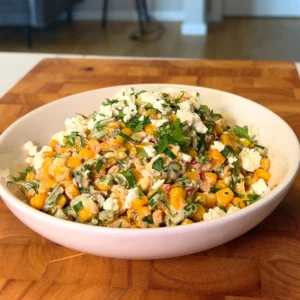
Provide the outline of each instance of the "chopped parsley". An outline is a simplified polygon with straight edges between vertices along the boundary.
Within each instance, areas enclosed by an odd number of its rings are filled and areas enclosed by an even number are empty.
[[[158,159],[153,162],[152,169],[156,170],[157,171],[161,171],[162,167],[163,169],[163,164],[164,164],[163,160],[160,156]]]

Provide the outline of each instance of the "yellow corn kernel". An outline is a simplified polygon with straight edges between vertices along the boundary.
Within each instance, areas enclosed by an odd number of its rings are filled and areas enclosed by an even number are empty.
[[[111,167],[117,163],[117,160],[114,158],[108,158],[106,164],[104,166],[106,169]]]
[[[205,193],[196,193],[196,198],[198,198],[199,199],[201,204],[205,207],[208,208],[212,207],[216,205],[216,195],[213,193],[203,194]]]
[[[269,181],[270,177],[271,179],[271,174],[267,171],[263,169],[257,169],[254,173],[254,177],[261,178],[265,180],[266,182]]]
[[[136,182],[140,182],[138,181],[143,178],[142,174],[136,169],[134,168],[133,167],[132,171],[134,174],[136,181]]]
[[[266,158],[262,158],[260,164],[261,168],[267,171],[269,170],[270,166],[270,160]]]
[[[31,181],[35,179],[35,173],[34,172],[31,172],[27,173],[25,180],[27,181]]]
[[[210,158],[215,160],[221,164],[223,164],[225,161],[225,159],[223,155],[216,149],[212,149],[211,151],[210,149],[209,156]]]
[[[187,154],[188,154],[194,159],[197,155],[197,151],[193,149],[188,149]]]
[[[127,156],[126,151],[129,151],[124,147],[117,149],[116,152],[116,157],[121,160],[126,158]]]
[[[244,139],[242,142],[242,144],[246,147],[248,147],[251,143],[248,139]]]
[[[59,182],[62,181],[70,181],[72,180],[71,175],[70,169],[67,167],[65,167],[55,166],[53,170],[53,176],[55,180]]]
[[[45,158],[42,164],[42,168],[48,169],[52,163],[53,161],[53,159],[49,157],[48,157],[46,158]]]
[[[209,172],[206,172],[205,175],[206,181],[208,181],[210,185],[215,186],[217,181],[217,174]]]
[[[216,124],[215,128],[217,135],[221,135],[223,132],[223,130],[221,126],[217,125]]]
[[[65,196],[64,195],[60,195],[62,196],[58,199],[57,204],[58,205],[62,208],[63,208],[66,203],[66,199],[67,200]]]
[[[171,119],[174,123],[175,122],[177,118],[178,117],[174,114],[171,115]]]
[[[79,152],[78,154],[81,159],[87,160],[91,159],[95,156],[94,152],[86,148],[82,148]]]
[[[231,146],[231,142],[228,134],[222,134],[221,137],[221,141],[224,145]]]
[[[43,152],[42,155],[43,158],[52,157],[56,156],[58,154],[54,151],[51,151],[47,152]]]
[[[126,149],[131,150],[133,148],[135,148],[135,144],[131,142],[126,142],[124,145]]]
[[[188,172],[184,174],[186,175],[185,176],[191,180],[200,180],[200,176],[198,172]]]
[[[94,215],[91,211],[83,207],[78,213],[78,216],[81,222],[83,222],[87,221],[93,217]]]
[[[227,187],[227,185],[224,180],[217,180],[215,187],[221,189]]]
[[[135,224],[131,224],[131,228],[135,228],[134,229],[138,228]]]
[[[145,132],[149,135],[153,135],[156,128],[156,127],[151,123],[146,125],[144,131],[145,129]]]
[[[127,128],[125,128],[121,130],[122,132],[123,133],[128,136],[132,136],[133,132],[132,133],[132,129],[125,127]]]
[[[158,112],[154,109],[150,109],[148,110],[147,111],[147,116],[149,116],[153,118],[156,118],[158,114]]]
[[[58,183],[52,178],[43,177],[40,181],[39,191],[43,193],[46,193],[47,192]]]
[[[73,157],[69,157],[67,161],[67,166],[73,169],[74,169],[78,167],[82,164],[81,159],[77,156],[71,156]]]
[[[202,207],[204,206],[198,205],[198,208],[196,213],[192,216],[192,220],[196,222],[198,222],[203,219],[203,214],[205,213],[205,209]]]
[[[62,157],[55,157],[53,160],[53,164],[55,164],[57,166],[65,166],[67,161],[67,159]]]
[[[222,189],[215,193],[217,200],[218,205],[221,206],[225,206],[234,199],[234,194],[231,189],[227,187],[227,188]]]
[[[250,187],[253,183],[257,182],[259,178],[254,176],[250,177],[246,177],[245,180],[245,185],[246,187]]]
[[[101,148],[104,149],[110,149],[111,147],[111,146],[108,141],[103,141],[105,142],[101,143]]]
[[[80,195],[80,193],[77,187],[73,184],[68,184],[65,189],[65,192],[69,199],[72,199],[79,195]]]
[[[104,182],[100,182],[97,187],[98,187],[99,190],[104,191],[108,191],[113,187],[109,185]]]
[[[111,140],[110,145],[111,148],[117,148],[121,145],[123,144],[124,140],[120,135],[117,135],[115,139]]]
[[[178,210],[183,206],[186,204],[186,192],[183,188],[176,186],[178,187],[173,187],[169,194],[170,200],[171,205],[177,210]]]
[[[99,153],[101,149],[101,145],[98,140],[94,139],[91,139],[87,144],[87,145],[89,148],[93,153],[97,154]]]
[[[186,219],[179,224],[181,225],[187,225],[195,223],[193,221],[189,219]]]
[[[106,130],[106,132],[108,135],[112,135],[112,134],[116,129],[120,129],[120,124],[117,122],[113,122],[111,123],[110,123]]]
[[[138,211],[138,209],[142,206],[146,205],[148,202],[147,197],[143,197],[142,199],[137,199],[133,200],[133,201],[131,206],[134,211]]]
[[[38,194],[30,200],[30,205],[35,208],[38,209],[42,209],[45,203],[45,201],[47,197],[46,193],[40,193]]]
[[[58,146],[58,141],[56,140],[51,140],[49,145],[50,145],[51,148],[55,151],[57,144]]]
[[[232,201],[233,205],[240,208],[244,208],[245,207],[245,203],[244,202],[241,198],[237,197],[235,197]]]
[[[138,212],[137,210],[139,216],[141,217],[145,217],[151,215],[151,210],[146,206],[142,206],[138,208]]]

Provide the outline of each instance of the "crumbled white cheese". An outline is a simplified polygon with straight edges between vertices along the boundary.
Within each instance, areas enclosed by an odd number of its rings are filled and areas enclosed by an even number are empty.
[[[186,122],[189,126],[193,126],[198,133],[206,133],[208,129],[203,123],[199,115],[193,112],[194,110],[192,106],[192,102],[189,100],[183,102],[179,104],[180,109],[176,112],[176,116],[180,119],[180,121],[184,123]]]
[[[188,154],[184,153],[182,153],[182,159],[186,162],[191,162],[192,158],[193,157]]]
[[[193,107],[197,110],[199,109],[201,105],[200,98],[200,94],[196,91],[195,90],[190,93],[191,95],[190,102],[191,100]]]
[[[90,130],[93,130],[96,123],[93,119],[90,119],[87,124],[87,128]]]
[[[260,167],[261,156],[259,152],[254,149],[245,148],[240,152],[239,156],[241,160],[242,164],[242,167],[246,170],[250,172],[253,172]]]
[[[258,141],[259,139],[259,131],[258,127],[252,126],[254,127],[250,127],[248,130],[249,135],[254,141]]]
[[[134,200],[138,198],[139,198],[139,191],[137,187],[133,188],[128,190],[128,194],[126,195],[125,200],[124,208],[126,209],[130,209],[133,201]]]
[[[229,167],[232,168],[234,167],[233,162],[234,164],[237,160],[237,158],[231,154],[229,154],[227,158],[228,159]]]
[[[228,209],[227,214],[227,215],[230,214],[240,211],[240,208],[238,207],[232,206]]]
[[[42,164],[44,160],[42,156],[42,155],[44,152],[48,152],[52,151],[52,148],[48,146],[43,146],[41,150],[38,152],[36,154],[33,159],[33,166],[36,171],[40,169],[42,166]]]
[[[222,152],[225,148],[225,146],[222,142],[218,141],[214,141],[213,145],[211,145],[211,149],[215,149],[219,151],[220,152]]]
[[[144,121],[145,117],[142,115],[139,119],[139,121]]]
[[[264,195],[270,192],[270,189],[266,183],[261,177],[258,181],[252,184],[251,188],[254,193],[258,195]]]
[[[203,216],[203,220],[206,221],[217,219],[221,217],[226,215],[226,214],[223,210],[218,207],[216,207],[212,209],[211,207],[208,211],[209,212],[204,213]]]
[[[154,108],[160,111],[161,113],[166,114],[171,111],[171,109],[164,99],[163,101],[161,94],[154,92],[144,92],[139,95],[138,99],[140,99],[142,104],[151,104],[153,107]]]
[[[26,163],[27,163],[31,165],[33,162],[33,157],[27,157],[26,159]]]
[[[80,134],[84,135],[87,129],[87,121],[83,116],[79,115],[71,118],[67,118],[64,123],[67,130],[75,131],[80,133]]]
[[[156,155],[156,151],[152,145],[147,145],[149,146],[144,146],[144,149],[146,153],[148,156],[149,157],[151,158],[155,156]]]
[[[118,202],[117,200],[110,197],[103,203],[103,208],[104,210],[108,210],[119,211],[119,207]]]
[[[152,119],[150,120],[153,125],[157,128],[161,127],[161,126],[167,122],[169,121],[167,119],[163,119],[159,120]]]
[[[24,148],[26,152],[27,151],[29,155],[30,156],[34,156],[37,152],[37,146],[32,143],[32,141],[28,141],[28,142],[24,144]]]
[[[137,109],[135,105],[134,106],[130,106],[124,107],[123,111],[124,115],[123,120],[125,122],[127,122],[133,117],[137,114]]]
[[[156,190],[160,188],[164,183],[165,179],[158,179],[152,186],[152,190]]]

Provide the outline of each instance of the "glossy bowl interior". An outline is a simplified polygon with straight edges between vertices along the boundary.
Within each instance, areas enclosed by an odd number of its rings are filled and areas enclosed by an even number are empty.
[[[21,221],[33,230],[45,237],[61,245],[91,254],[109,257],[133,259],[157,259],[185,255],[205,250],[219,245],[239,236],[249,230],[260,222],[274,210],[286,194],[299,169],[300,153],[298,139],[290,127],[277,115],[260,105],[241,97],[220,91],[199,87],[163,84],[119,86],[95,90],[70,96],[42,107],[33,111],[20,119],[8,128],[0,137],[0,163],[1,169],[9,168],[14,174],[25,166],[25,159],[23,145],[29,140],[40,146],[48,144],[52,134],[63,129],[65,118],[72,116],[76,113],[89,114],[98,109],[100,102],[106,98],[111,98],[120,89],[133,87],[137,90],[161,91],[171,88],[188,91],[197,90],[201,95],[202,104],[206,104],[215,111],[228,113],[229,122],[241,125],[258,126],[260,130],[260,143],[268,147],[272,164],[271,169],[272,177],[270,184],[275,187],[266,197],[254,204],[234,214],[226,216],[216,220],[203,222],[190,225],[165,228],[143,229],[127,229],[96,227],[71,222],[55,218],[32,208],[19,200],[6,187],[5,180],[1,179],[0,188],[0,193],[7,206]]]

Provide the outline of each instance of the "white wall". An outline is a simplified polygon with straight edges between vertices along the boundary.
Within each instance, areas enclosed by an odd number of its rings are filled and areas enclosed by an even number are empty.
[[[173,21],[179,21],[183,20],[184,15],[183,10],[183,0],[147,0],[149,5],[148,5],[152,15],[160,20]],[[135,0],[109,0],[108,19],[113,20],[132,20],[136,19]],[[86,0],[78,5],[74,13],[75,19],[84,19],[82,20],[91,19],[100,19],[102,11],[102,0]]]
[[[224,15],[231,16],[255,16],[284,17],[300,17],[300,0],[225,0]]]

